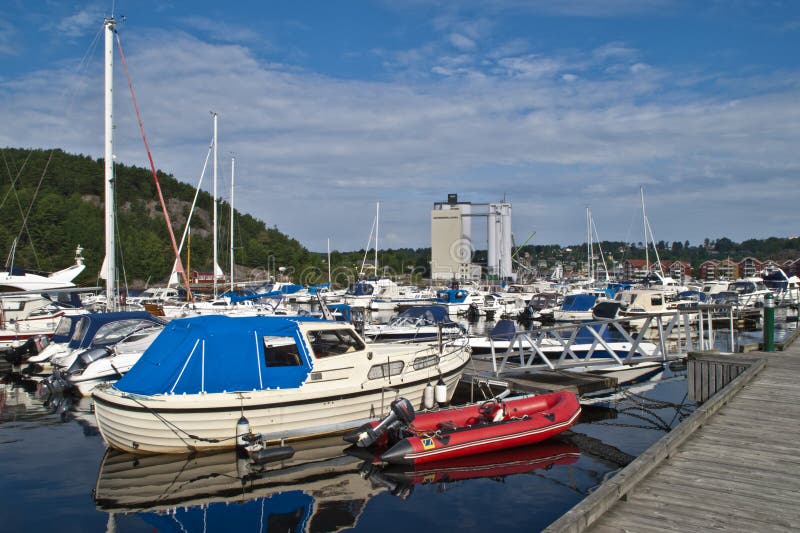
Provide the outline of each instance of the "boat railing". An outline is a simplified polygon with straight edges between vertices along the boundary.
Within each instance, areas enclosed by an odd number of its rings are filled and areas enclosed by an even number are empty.
[[[697,304],[674,311],[644,314],[628,317],[559,325],[528,331],[520,331],[514,334],[506,348],[497,348],[490,336],[492,371],[495,377],[509,371],[532,370],[554,370],[570,368],[613,364],[626,365],[656,361],[665,362],[685,358],[688,352],[713,349],[715,340],[714,325],[722,319],[729,324],[730,336],[729,346],[736,348],[734,333],[734,305]]]

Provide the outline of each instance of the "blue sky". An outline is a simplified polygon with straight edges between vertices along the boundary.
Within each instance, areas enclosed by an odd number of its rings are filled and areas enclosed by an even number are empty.
[[[471,202],[512,201],[514,235],[519,244],[535,230],[534,244],[585,242],[585,207],[590,205],[601,240],[642,241],[639,187],[645,187],[648,218],[657,240],[743,239],[798,235],[800,107],[800,3],[789,1],[545,0],[300,2],[40,1],[5,0],[0,11],[0,146],[58,148],[99,157],[103,154],[102,25],[104,15],[126,16],[119,30],[157,167],[196,185],[211,138],[210,109],[219,113],[220,190],[228,197],[230,154],[236,154],[236,206],[289,234],[313,250],[324,251],[328,237],[337,250],[365,247],[378,200],[381,204],[380,247],[429,246],[431,205],[453,192]],[[145,166],[146,159],[118,59],[115,118],[117,161]]]

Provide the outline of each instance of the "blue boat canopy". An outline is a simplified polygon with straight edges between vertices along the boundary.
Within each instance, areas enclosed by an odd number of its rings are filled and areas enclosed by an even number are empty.
[[[588,311],[595,305],[597,297],[593,294],[585,294],[582,293],[578,294],[574,294],[565,296],[561,309],[565,311]]]
[[[491,340],[510,340],[516,335],[516,326],[514,322],[510,320],[505,319],[498,321],[490,333]]]
[[[434,324],[450,322],[448,312],[444,306],[432,305],[430,306],[413,306],[400,313],[397,318],[403,317],[416,318],[423,318]]]
[[[119,391],[144,395],[214,393],[276,389],[296,388],[303,384],[312,368],[311,356],[298,326],[300,322],[322,322],[316,317],[281,317],[271,316],[231,317],[220,315],[209,315],[174,320],[169,323],[132,368],[115,386]]]
[[[443,303],[461,303],[465,302],[468,295],[468,291],[461,289],[442,289],[437,292],[436,297],[436,301]]]
[[[145,311],[121,311],[123,312],[92,313],[81,315],[78,324],[74,326],[72,335],[68,345],[72,349],[83,349],[92,346],[101,346],[113,344],[134,331],[141,329],[150,325],[163,325],[167,322],[160,318],[156,317]]]

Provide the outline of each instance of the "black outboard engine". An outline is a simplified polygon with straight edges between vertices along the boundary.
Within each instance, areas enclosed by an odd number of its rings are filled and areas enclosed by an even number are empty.
[[[112,349],[108,347],[97,347],[88,349],[79,354],[68,369],[66,373],[70,375],[83,371],[89,364],[97,360],[107,357],[112,354]]]
[[[19,365],[29,357],[38,353],[49,344],[49,338],[44,335],[34,335],[18,347],[8,348],[4,353],[5,358],[10,364]]]
[[[373,427],[368,424],[363,426],[356,431],[345,435],[344,439],[349,442],[353,443],[362,448],[371,446],[376,442],[388,431],[398,425],[403,424],[409,424],[415,419],[415,414],[414,409],[410,401],[404,398],[399,398],[390,404],[390,412],[377,426]]]

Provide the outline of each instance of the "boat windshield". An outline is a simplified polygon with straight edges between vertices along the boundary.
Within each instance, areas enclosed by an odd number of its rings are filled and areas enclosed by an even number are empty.
[[[154,322],[144,321],[137,319],[131,319],[129,320],[122,320],[109,323],[99,328],[92,341],[92,344],[101,345],[116,343],[118,341],[136,331],[146,328],[154,326]]]
[[[321,358],[338,355],[363,350],[365,345],[353,330],[345,328],[337,329],[315,330],[307,332],[308,340],[316,357]]]

